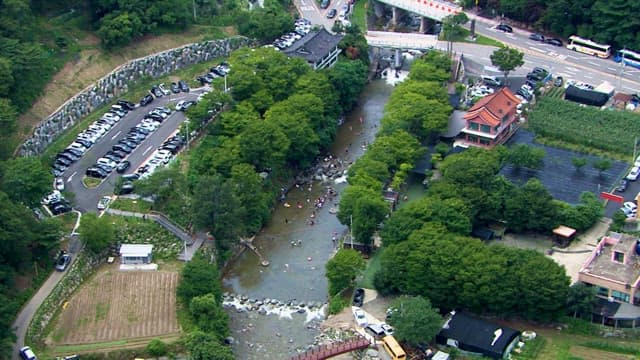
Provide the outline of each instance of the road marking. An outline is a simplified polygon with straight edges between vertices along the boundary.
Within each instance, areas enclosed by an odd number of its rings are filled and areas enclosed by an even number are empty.
[[[490,58],[484,57],[483,57],[479,59],[486,61],[490,61]]]
[[[617,71],[617,69],[611,67],[607,67],[607,69],[613,71]]]
[[[118,133],[117,133],[111,137],[111,140],[113,140],[117,137],[122,133],[122,131],[118,131]]]
[[[312,6],[302,6],[299,8],[303,11],[308,11],[310,12],[314,10],[314,7]]]
[[[577,72],[580,70],[574,67],[566,67],[566,71],[573,72]]]
[[[601,67],[601,65],[590,61],[586,62],[592,65],[597,67]]]
[[[77,171],[75,172],[68,177],[66,182],[68,183],[71,182],[71,181],[75,174],[76,176],[77,172]]]
[[[593,77],[589,75],[583,75],[583,77],[589,79],[593,79]]]
[[[534,50],[542,53],[546,53],[547,51],[543,49],[541,49],[531,46],[530,48]]]
[[[144,155],[150,150],[154,147],[152,146],[150,146],[141,154]]]
[[[571,55],[565,55],[568,57],[573,59],[578,60],[578,57]]]

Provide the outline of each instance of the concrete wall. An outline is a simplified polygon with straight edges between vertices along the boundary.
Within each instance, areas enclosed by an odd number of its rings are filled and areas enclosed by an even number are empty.
[[[163,76],[185,67],[210,60],[219,57],[228,55],[231,51],[243,46],[252,45],[249,39],[242,37],[229,38],[185,45],[181,47],[168,50],[131,61],[122,65],[104,77],[71,98],[38,125],[31,136],[20,146],[18,152],[19,156],[35,156],[40,154],[67,129],[74,125],[97,108],[112,101],[120,95],[127,92],[130,86],[146,77],[155,78]],[[130,99],[134,102],[139,99]]]

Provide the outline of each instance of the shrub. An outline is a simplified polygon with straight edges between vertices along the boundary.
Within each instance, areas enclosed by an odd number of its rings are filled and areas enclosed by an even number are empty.
[[[157,357],[166,355],[167,351],[167,349],[166,344],[159,339],[153,339],[147,346],[147,351],[148,351],[150,355]]]
[[[347,301],[343,298],[341,293],[334,295],[330,300],[329,304],[328,309],[329,314],[333,315],[339,313],[348,305]]]

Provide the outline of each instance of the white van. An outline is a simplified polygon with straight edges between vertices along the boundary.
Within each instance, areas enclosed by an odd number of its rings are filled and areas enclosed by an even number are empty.
[[[502,81],[496,77],[495,76],[483,75],[481,78],[483,82],[487,85],[492,86],[502,86]]]

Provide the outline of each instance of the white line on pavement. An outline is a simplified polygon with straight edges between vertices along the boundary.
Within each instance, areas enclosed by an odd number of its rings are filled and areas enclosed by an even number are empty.
[[[639,93],[640,91],[639,89],[635,89],[630,87],[624,86],[622,87],[629,90],[630,90],[635,93]]]
[[[154,147],[152,146],[150,146],[141,154],[144,155],[150,150]]]
[[[71,182],[71,181],[75,174],[76,176],[77,172],[78,171],[76,171],[67,178],[67,182]]]
[[[601,67],[601,66],[600,64],[589,61],[587,63],[591,64],[592,65],[597,67]]]
[[[543,53],[546,53],[547,51],[543,49],[541,49],[531,46],[530,48],[533,50]]]
[[[113,140],[117,137],[123,132],[121,131],[117,131],[119,132],[115,134],[115,135],[111,137],[111,140]]]
[[[583,77],[589,79],[593,79],[593,77],[589,75],[583,75]]]
[[[573,59],[578,60],[578,57],[571,55],[565,55],[568,57]]]
[[[611,67],[607,67],[607,69],[613,71],[617,71],[617,69]]]

